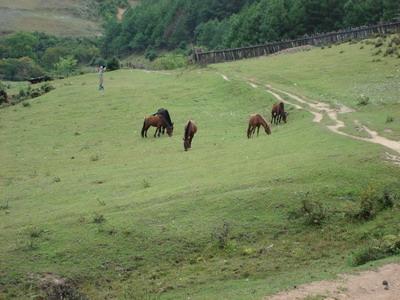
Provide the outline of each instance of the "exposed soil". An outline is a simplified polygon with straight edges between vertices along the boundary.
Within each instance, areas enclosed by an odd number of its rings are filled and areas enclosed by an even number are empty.
[[[303,285],[289,291],[282,292],[278,294],[265,298],[265,300],[287,300],[312,299],[314,298],[319,299],[340,300],[344,299],[349,300],[353,299],[362,300],[400,300],[400,264],[389,264],[374,271],[367,271],[352,275],[340,275],[338,280],[328,281],[321,281]]]

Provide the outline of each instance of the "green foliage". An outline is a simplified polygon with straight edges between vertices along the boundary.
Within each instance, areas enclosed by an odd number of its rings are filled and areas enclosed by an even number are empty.
[[[212,238],[216,241],[218,246],[220,249],[224,249],[227,247],[230,235],[231,229],[231,228],[230,224],[225,221],[224,221],[221,227],[215,228],[212,234]]]
[[[194,43],[199,46],[213,49],[244,46],[297,37],[306,34],[336,30],[345,27],[363,25],[391,20],[400,10],[400,3],[396,0],[341,0],[337,1],[323,0],[242,0],[233,1],[223,0],[207,0],[203,1],[192,0],[144,1],[133,9],[128,10],[121,24],[114,20],[110,20],[107,24],[102,50],[107,55],[115,55],[137,51],[143,51],[149,47],[173,49],[178,48],[181,42]]]
[[[154,61],[158,56],[156,50],[154,48],[150,48],[146,50],[145,54],[145,58],[146,58],[151,61]]]
[[[155,69],[164,70],[171,70],[185,67],[187,64],[187,57],[182,55],[178,55],[171,53],[170,53],[163,56],[158,57],[154,62],[153,65]]]
[[[0,79],[8,80],[17,81],[27,80],[31,78],[42,76],[44,75],[44,71],[40,66],[36,64],[34,60],[28,57],[23,57],[17,59],[13,58],[0,60]]]
[[[76,69],[77,65],[77,60],[72,57],[74,56],[68,56],[64,58],[62,56],[54,66],[55,72],[59,75],[63,76],[67,76],[67,77],[73,74]]]
[[[1,104],[8,101],[7,86],[0,81],[0,104]]]
[[[369,100],[370,100],[368,96],[362,94],[358,97],[357,101],[357,105],[361,106],[365,106],[369,104]]]
[[[362,265],[368,262],[384,258],[389,256],[396,255],[400,254],[400,236],[392,235],[386,235],[380,240],[376,240],[370,243],[370,245],[364,247],[359,249],[353,253],[350,259],[351,265],[356,266]]]
[[[380,192],[375,188],[370,185],[360,193],[360,202],[359,207],[356,211],[352,211],[348,212],[348,217],[354,220],[363,221],[367,221],[371,220],[377,216],[378,212],[387,209],[392,208],[397,198],[397,196],[394,192],[387,188]]]
[[[296,210],[289,213],[289,218],[299,219],[300,217],[305,225],[322,225],[328,217],[328,210],[318,201],[311,201],[307,197],[301,201],[301,207]]]
[[[119,62],[118,58],[114,57],[110,59],[107,62],[107,70],[110,71],[116,70],[120,69],[120,60]]]

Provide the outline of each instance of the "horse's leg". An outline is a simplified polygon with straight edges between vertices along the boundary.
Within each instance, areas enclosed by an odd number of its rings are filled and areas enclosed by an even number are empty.
[[[190,137],[189,142],[189,148],[191,148],[191,145],[194,134],[193,133]]]
[[[159,128],[157,125],[154,135],[155,139],[156,138]]]
[[[257,127],[257,136],[259,136],[259,132],[260,126],[259,124]]]
[[[249,124],[247,131],[247,137],[250,138],[251,136],[250,137],[251,131],[251,125]]]

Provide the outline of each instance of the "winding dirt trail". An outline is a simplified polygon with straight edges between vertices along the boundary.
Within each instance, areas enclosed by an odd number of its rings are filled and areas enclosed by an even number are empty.
[[[263,300],[292,300],[309,299],[313,297],[319,299],[334,300],[400,300],[400,264],[388,264],[375,271],[367,271],[352,275],[341,275],[338,280],[313,282],[313,283],[302,285],[292,290],[279,293],[275,295],[266,298]],[[382,284],[385,280],[387,284]]]
[[[336,124],[332,125],[327,125],[327,128],[333,132],[353,139],[360,140],[377,144],[384,146],[400,154],[400,142],[398,141],[391,140],[380,135],[376,132],[363,125],[360,124],[364,130],[368,133],[369,137],[368,138],[362,137],[357,136],[346,133],[340,130],[341,129],[346,127],[345,123],[338,118],[338,114],[341,114],[354,112],[355,111],[343,105],[338,108],[331,108],[328,104],[316,101],[306,100],[306,98],[298,96],[288,92],[275,88],[270,85],[266,85],[267,91],[272,94],[277,100],[281,101],[282,97],[278,97],[272,92],[278,92],[282,94],[286,95],[290,98],[306,106],[307,107],[302,107],[315,116],[313,121],[319,123],[322,121],[324,114],[326,114]]]

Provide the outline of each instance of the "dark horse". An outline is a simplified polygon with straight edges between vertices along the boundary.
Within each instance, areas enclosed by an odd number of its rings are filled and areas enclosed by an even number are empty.
[[[191,143],[193,138],[197,131],[197,127],[193,120],[189,120],[184,129],[184,135],[183,139],[184,143],[184,150],[186,151],[191,148]]]
[[[286,122],[288,113],[286,112],[285,111],[283,102],[279,102],[279,103],[274,104],[271,111],[271,115],[272,117],[271,121],[272,125],[274,122],[276,125],[281,122],[282,119],[285,124]]]
[[[143,137],[147,137],[147,133],[148,129],[152,126],[157,128],[155,132],[154,137],[156,137],[158,132],[158,137],[160,137],[161,132],[162,128],[166,128],[166,129],[168,136],[172,136],[173,130],[173,126],[170,125],[165,119],[162,115],[150,115],[152,116],[145,117],[143,125],[141,132],[141,136]]]
[[[271,134],[271,130],[270,127],[265,119],[259,114],[254,114],[250,116],[249,124],[247,132],[247,137],[250,138],[254,135],[256,129],[257,127],[257,137],[259,133],[260,126],[264,126],[263,127],[268,136],[269,135]]]
[[[168,124],[172,127],[173,127],[173,123],[171,119],[170,115],[167,109],[161,108],[157,110],[157,112],[153,114],[153,116],[160,115],[166,120],[167,124]],[[162,127],[161,129],[162,129],[161,133],[164,134],[165,132],[166,127]]]

